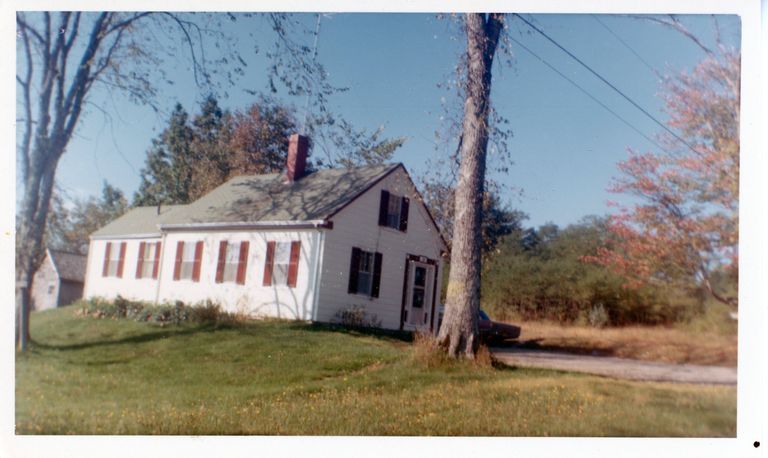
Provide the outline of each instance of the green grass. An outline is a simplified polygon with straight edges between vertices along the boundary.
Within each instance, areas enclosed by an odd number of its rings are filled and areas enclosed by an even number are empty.
[[[165,327],[126,320],[102,320],[78,317],[72,308],[32,314],[33,350],[16,358],[16,427],[19,434],[241,434],[599,436],[736,436],[736,389],[719,387],[626,382],[556,371],[484,367],[465,362],[442,363],[429,368],[416,357],[410,343],[387,336],[344,332],[297,322],[262,321],[224,327],[192,325]]]

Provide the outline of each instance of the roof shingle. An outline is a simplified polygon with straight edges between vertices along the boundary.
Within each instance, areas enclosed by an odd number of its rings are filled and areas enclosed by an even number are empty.
[[[163,206],[159,215],[156,207],[137,207],[111,223],[95,232],[92,236],[111,236],[137,234],[160,234],[159,224],[230,223],[305,221],[323,220],[335,213],[368,189],[402,164],[386,164],[343,169],[325,169],[312,173],[293,182],[287,182],[283,173],[242,176],[232,178],[199,199],[187,205]]]

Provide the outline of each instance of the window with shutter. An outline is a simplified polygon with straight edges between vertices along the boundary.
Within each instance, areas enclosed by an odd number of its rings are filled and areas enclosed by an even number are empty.
[[[382,189],[379,213],[379,225],[405,232],[407,228],[409,205],[409,199],[405,197],[394,194]]]
[[[267,248],[267,254],[265,263],[264,286],[277,285],[285,285],[291,287],[295,287],[297,282],[301,241],[283,242],[269,241]]]
[[[177,246],[174,273],[174,280],[191,280],[195,282],[199,282],[202,261],[203,241],[193,242],[178,241]]]
[[[233,242],[221,241],[220,246],[216,279],[216,283],[229,282],[235,282],[240,284],[244,284],[245,272],[247,261],[248,242]]]

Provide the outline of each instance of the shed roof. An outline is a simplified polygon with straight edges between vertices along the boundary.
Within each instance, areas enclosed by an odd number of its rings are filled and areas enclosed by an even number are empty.
[[[84,283],[86,267],[86,256],[80,254],[50,249],[48,251],[50,258],[56,269],[61,280]]]

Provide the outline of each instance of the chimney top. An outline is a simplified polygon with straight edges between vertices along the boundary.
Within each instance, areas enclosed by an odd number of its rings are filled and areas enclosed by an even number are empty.
[[[308,137],[298,134],[292,134],[289,139],[289,143],[286,170],[286,178],[288,182],[293,182],[298,180],[304,176],[306,167],[306,162],[308,150]]]

